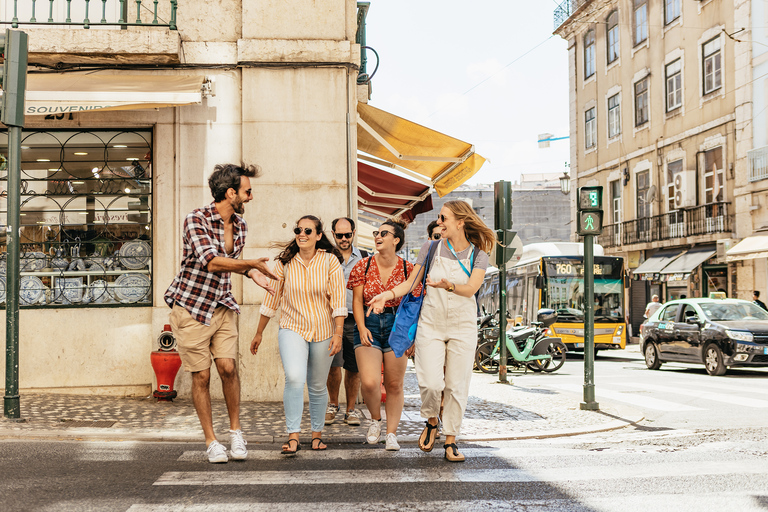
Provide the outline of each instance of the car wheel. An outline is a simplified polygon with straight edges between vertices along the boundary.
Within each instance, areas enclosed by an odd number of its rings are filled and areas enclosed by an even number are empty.
[[[645,362],[648,369],[654,370],[658,370],[661,366],[661,360],[660,362],[658,351],[654,343],[650,341],[646,343],[644,352]]]
[[[705,355],[704,365],[708,374],[714,376],[720,376],[725,374],[727,369],[723,361],[723,354],[719,347],[716,344],[712,343],[706,346],[704,353]]]

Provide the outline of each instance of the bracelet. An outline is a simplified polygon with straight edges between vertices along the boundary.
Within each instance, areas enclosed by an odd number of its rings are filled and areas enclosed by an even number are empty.
[[[250,275],[249,275],[251,270],[254,270],[252,269],[247,269],[244,274],[244,276],[250,279]]]
[[[395,294],[394,290],[389,290],[392,292],[393,296],[392,300],[396,300],[396,292]]]

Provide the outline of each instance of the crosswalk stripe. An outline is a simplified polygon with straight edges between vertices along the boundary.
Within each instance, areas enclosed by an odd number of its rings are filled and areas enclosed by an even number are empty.
[[[694,389],[687,389],[682,387],[672,386],[664,386],[653,384],[634,382],[617,382],[616,384],[621,386],[662,392],[720,402],[754,408],[768,408],[768,401],[735,395],[716,393]]]
[[[345,470],[321,470],[313,471],[301,470],[279,471],[196,471],[166,472],[153,483],[159,486],[208,486],[225,485],[229,486],[258,485],[377,484],[445,482],[557,482],[595,480],[615,480],[672,477],[679,478],[709,475],[762,475],[768,472],[768,460],[754,461],[747,465],[742,461],[719,461],[706,461],[676,462],[631,465],[581,466],[577,473],[568,467],[513,469],[459,469],[453,468],[417,469],[403,468],[395,470],[382,469],[353,471]]]
[[[685,405],[674,402],[633,394],[628,394],[604,389],[604,387],[597,386],[595,392],[598,398],[602,397],[607,399],[630,404],[639,407],[656,410],[665,411],[676,411],[674,412],[704,410],[704,409]],[[551,384],[547,386],[579,394],[582,392],[583,388],[577,385],[561,384]]]

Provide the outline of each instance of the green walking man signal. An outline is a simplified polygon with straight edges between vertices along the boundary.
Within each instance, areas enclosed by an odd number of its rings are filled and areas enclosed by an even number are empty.
[[[578,211],[577,215],[578,219],[578,223],[577,234],[582,236],[587,235],[598,235],[602,233],[603,216],[602,203],[602,187],[599,186],[595,187],[582,187],[578,189],[577,207]]]

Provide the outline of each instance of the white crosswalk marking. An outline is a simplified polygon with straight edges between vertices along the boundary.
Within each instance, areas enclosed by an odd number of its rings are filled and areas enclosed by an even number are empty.
[[[662,392],[677,395],[693,397],[747,407],[758,408],[768,408],[768,401],[764,400],[749,398],[733,394],[714,393],[697,389],[687,389],[683,387],[662,386],[653,384],[633,382],[617,382],[616,385]]]
[[[605,384],[596,388],[595,392],[597,398],[603,398],[629,404],[639,407],[662,411],[695,411],[704,409],[685,405],[670,401],[634,394],[623,393],[604,388],[606,385],[611,386],[614,384]],[[577,385],[559,384],[550,384],[549,387],[553,387],[559,389],[579,394],[582,392],[583,388]]]

